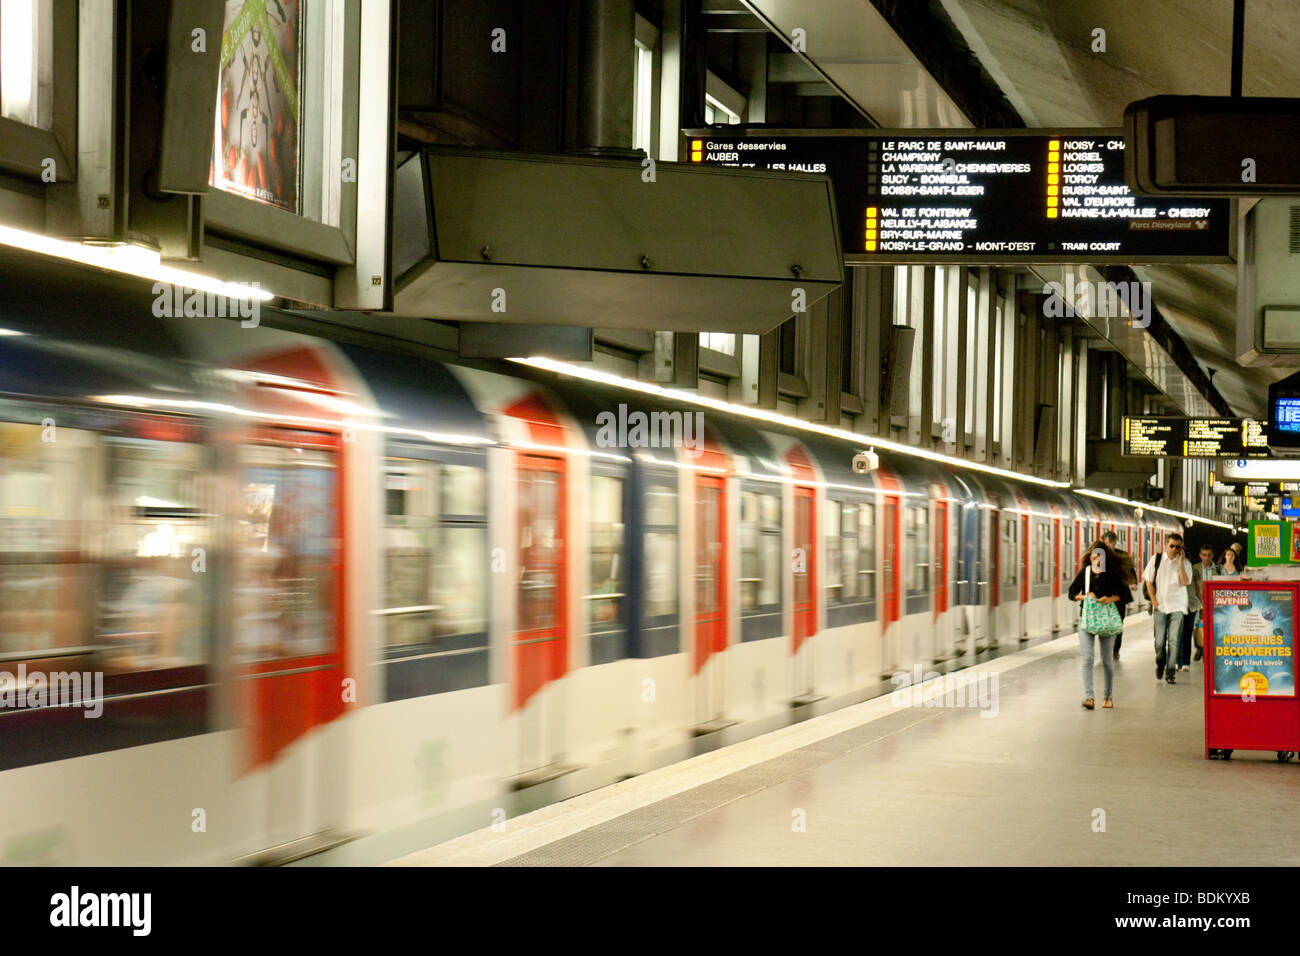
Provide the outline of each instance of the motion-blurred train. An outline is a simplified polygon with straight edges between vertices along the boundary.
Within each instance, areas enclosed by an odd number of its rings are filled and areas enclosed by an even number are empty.
[[[51,300],[15,289],[0,309],[0,664],[10,693],[0,710],[0,851],[6,863],[130,864],[280,861],[366,834],[397,832],[416,842],[488,825],[517,789],[545,784],[555,798],[599,786],[814,713],[889,692],[895,671],[960,667],[1075,626],[1066,590],[1086,543],[1111,528],[1140,561],[1160,547],[1174,519],[909,456],[883,453],[874,473],[853,473],[853,443],[707,408],[701,433],[665,443],[636,432],[638,411],[660,430],[685,428],[700,407],[503,363],[495,370],[361,348],[234,320],[153,318],[148,295],[78,286]],[[55,673],[103,674],[102,715],[54,698]],[[631,431],[610,441],[611,415]]]

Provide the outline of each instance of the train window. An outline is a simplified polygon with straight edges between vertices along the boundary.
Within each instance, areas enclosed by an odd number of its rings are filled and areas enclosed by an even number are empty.
[[[842,502],[829,499],[824,502],[824,532],[826,547],[824,563],[825,583],[828,605],[842,604],[846,600],[844,575],[843,540],[843,510],[845,506]]]
[[[623,570],[624,534],[623,511],[624,483],[621,478],[599,475],[591,477],[590,527],[591,593],[587,598],[590,609],[590,620],[593,632],[613,630],[621,627],[624,607],[624,583]]]
[[[675,488],[666,484],[652,484],[647,487],[645,506],[645,615],[650,618],[676,614],[678,609],[678,496]]]
[[[781,500],[775,495],[746,491],[741,494],[740,542],[741,550],[741,610],[747,610],[776,605],[780,603],[781,553]]]
[[[86,624],[80,599],[92,593],[93,576],[82,535],[96,491],[92,484],[98,450],[94,434],[59,425],[56,441],[42,441],[42,425],[0,422],[0,659],[20,657],[29,652],[85,646]]]
[[[194,560],[208,561],[209,519],[197,502],[197,481],[202,469],[202,449],[198,444],[111,436],[102,442],[107,474],[108,530],[97,609],[96,636],[106,671],[135,671],[197,664],[205,661],[206,608],[205,591],[208,575],[194,572]]]
[[[925,506],[912,506],[907,508],[906,521],[906,541],[908,552],[912,559],[909,565],[909,579],[906,586],[909,591],[928,591],[930,578],[930,548],[928,510]]]
[[[858,579],[857,595],[864,600],[873,600],[875,596],[875,524],[874,520],[875,510],[874,504],[862,503],[857,508],[858,538],[858,558],[856,566],[856,575]]]
[[[486,629],[486,524],[484,473],[482,468],[420,460],[390,458],[385,465],[386,526],[385,531],[385,591],[384,600],[385,642],[390,646],[409,645],[451,635],[484,633]]]
[[[825,507],[827,605],[859,604],[874,598],[874,510],[872,504],[829,500]]]
[[[239,488],[241,503],[236,522],[237,563],[234,626],[237,657],[245,661],[300,657],[328,653],[336,641],[339,547],[337,522],[336,453],[302,446],[248,445],[242,449]]]
[[[518,474],[520,571],[518,605],[518,630],[522,632],[557,628],[561,597],[560,584],[563,558],[561,516],[562,490],[560,473],[550,468],[521,465]]]

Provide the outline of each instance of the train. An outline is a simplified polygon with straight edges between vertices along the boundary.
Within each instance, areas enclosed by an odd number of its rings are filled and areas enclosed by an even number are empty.
[[[154,317],[142,282],[98,289],[89,279],[58,297],[19,287],[0,308],[0,851],[6,863],[97,865],[277,863],[389,835],[393,852],[494,823],[511,809],[581,792],[894,689],[898,672],[959,669],[1074,629],[1075,607],[1065,594],[1088,543],[1110,528],[1140,563],[1161,548],[1175,517],[885,449],[869,474],[852,468],[861,445],[820,432],[512,363],[466,362],[217,318]],[[71,693],[70,674],[95,687],[93,707]]]

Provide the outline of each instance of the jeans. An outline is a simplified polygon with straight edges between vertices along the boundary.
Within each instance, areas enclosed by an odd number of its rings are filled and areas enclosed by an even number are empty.
[[[1157,670],[1164,669],[1166,674],[1166,680],[1172,682],[1176,669],[1184,617],[1188,616],[1183,612],[1168,613],[1157,610],[1154,615],[1154,641]]]
[[[1108,699],[1112,697],[1114,671],[1113,648],[1115,637],[1095,635],[1080,628],[1079,633],[1080,645],[1082,653],[1082,669],[1085,698],[1094,698],[1094,636],[1099,644],[1104,677],[1104,698]]]
[[[1184,617],[1180,638],[1180,644],[1177,659],[1179,666],[1190,666],[1191,661],[1192,645],[1195,639],[1193,635],[1196,613],[1189,611]]]

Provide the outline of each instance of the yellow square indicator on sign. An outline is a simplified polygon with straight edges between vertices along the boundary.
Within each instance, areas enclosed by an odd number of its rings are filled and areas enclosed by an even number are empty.
[[[1049,140],[1049,150],[1060,150],[1060,140]]]
[[[1049,162],[1048,167],[1048,172],[1054,174],[1060,172],[1059,163],[1055,162]]]
[[[865,246],[866,244],[866,251],[870,252],[872,251],[876,251],[877,246],[877,242],[873,240],[867,240]]]
[[[877,238],[877,229],[867,229],[866,232],[866,239],[872,240]]]
[[[867,218],[873,218],[877,217],[878,213],[878,207],[868,207],[866,211]]]
[[[1047,199],[1047,205],[1050,207],[1056,207],[1059,203],[1059,198],[1055,196],[1049,196]]]
[[[1048,153],[1048,162],[1059,162],[1060,158],[1059,152],[1053,151]]]
[[[702,149],[703,145],[702,140],[693,140],[691,147],[693,151],[698,151]]]
[[[1047,214],[1047,218],[1058,218],[1058,210],[1055,208],[1049,208],[1046,210]]]
[[[1047,190],[1049,196],[1056,196],[1059,192],[1059,186],[1053,185],[1049,185]]]
[[[702,162],[702,153],[698,152],[693,152],[691,157],[693,162]]]
[[[1049,174],[1047,178],[1050,185],[1054,185],[1059,183],[1059,176],[1056,174]]]

